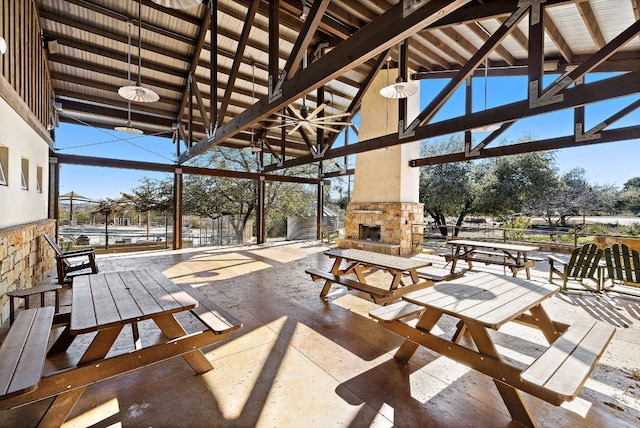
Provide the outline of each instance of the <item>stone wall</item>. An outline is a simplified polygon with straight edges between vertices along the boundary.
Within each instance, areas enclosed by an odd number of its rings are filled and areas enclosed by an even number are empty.
[[[55,220],[43,220],[41,221],[0,229],[0,309],[0,323],[4,323],[8,319],[9,311],[9,305],[6,293],[13,290],[27,288],[38,285],[54,265],[55,255],[53,251],[43,238],[43,234],[55,235]]]

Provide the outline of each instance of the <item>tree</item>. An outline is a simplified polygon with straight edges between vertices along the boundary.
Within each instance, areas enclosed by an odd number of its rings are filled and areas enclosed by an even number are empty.
[[[488,162],[482,167],[486,172],[476,174],[483,177],[479,194],[478,209],[483,212],[503,219],[514,213],[530,210],[537,206],[544,205],[544,201],[557,185],[556,171],[554,165],[554,155],[549,152],[536,152],[497,158]]]
[[[425,210],[434,220],[443,236],[447,236],[447,216],[457,216],[456,227],[453,233],[456,237],[465,215],[471,210],[476,197],[475,188],[473,181],[473,168],[471,162],[456,162],[422,167],[420,172],[419,199],[425,206]],[[434,155],[452,152],[461,147],[462,143],[459,137],[453,136],[449,140],[429,145],[424,151],[424,155]]]
[[[630,179],[623,185],[623,189],[619,193],[615,207],[621,211],[629,211],[635,215],[640,214],[640,177],[635,177]]]

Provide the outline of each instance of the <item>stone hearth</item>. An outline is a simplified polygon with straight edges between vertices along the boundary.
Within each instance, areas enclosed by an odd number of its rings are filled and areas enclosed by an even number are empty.
[[[394,255],[404,255],[413,253],[411,234],[413,224],[423,224],[423,204],[417,203],[403,203],[361,202],[349,204],[345,224],[345,236],[337,241],[337,247],[342,248],[354,248]],[[360,226],[380,226],[380,237],[378,241],[371,239],[360,239]]]

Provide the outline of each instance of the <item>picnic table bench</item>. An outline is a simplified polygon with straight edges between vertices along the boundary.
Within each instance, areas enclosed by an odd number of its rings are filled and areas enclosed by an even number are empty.
[[[579,320],[571,326],[552,320],[543,308],[542,303],[559,291],[558,287],[547,284],[539,284],[521,279],[481,273],[439,283],[430,288],[402,295],[402,301],[370,311],[370,315],[388,329],[406,338],[394,357],[407,361],[421,345],[492,378],[506,406],[514,420],[527,427],[536,426],[531,413],[518,391],[524,391],[556,406],[575,398],[596,366],[615,332],[613,325],[591,319]],[[539,329],[549,344],[548,348],[523,370],[504,358],[489,332],[511,321],[515,321]],[[444,314],[459,319],[458,328],[451,338],[435,334],[431,331]],[[469,332],[472,343],[467,346],[460,343],[465,330]]]
[[[473,262],[489,264],[501,265],[511,270],[515,278],[520,270],[525,270],[527,279],[530,279],[530,268],[533,267],[536,261],[541,261],[542,259],[529,256],[528,252],[537,251],[539,247],[517,244],[456,239],[448,241],[446,244],[451,246],[451,253],[441,254],[447,263],[452,263],[451,268],[451,274],[454,274],[457,262],[462,261],[466,261],[470,270],[473,266]]]
[[[55,397],[40,421],[40,426],[60,426],[64,421],[89,385],[175,357],[183,357],[196,373],[203,373],[214,368],[200,349],[228,338],[232,332],[240,328],[243,324],[217,306],[198,291],[186,285],[176,285],[157,271],[142,270],[115,272],[79,277],[74,280],[70,320],[47,354],[47,347],[54,315],[53,306],[21,311],[0,349],[0,411],[51,397]],[[153,320],[161,330],[163,338],[155,339],[153,344],[143,347],[136,343],[133,351],[110,356],[108,354],[123,328],[131,324],[135,343],[138,321]],[[66,350],[75,338],[86,333],[96,333],[79,361],[72,366],[49,373],[42,373],[45,359]],[[201,327],[189,326],[189,332],[173,315],[188,312],[196,317]]]

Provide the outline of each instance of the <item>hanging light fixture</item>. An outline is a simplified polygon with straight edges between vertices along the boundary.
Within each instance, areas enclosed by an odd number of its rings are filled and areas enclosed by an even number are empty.
[[[7,44],[6,40],[2,37],[0,37],[0,54],[5,54],[7,50]]]
[[[141,0],[138,4],[139,8],[138,33],[138,80],[136,85],[130,85],[121,87],[118,91],[119,95],[128,100],[136,102],[154,102],[159,100],[159,95],[150,89],[142,86],[141,79],[142,72],[141,47],[141,4]],[[129,68],[131,62],[129,57]],[[128,45],[131,45],[130,40]]]
[[[125,127],[120,126],[113,128],[117,131],[133,134],[142,134],[144,132],[131,126],[131,102],[132,101],[128,100],[128,118],[127,123]],[[131,25],[132,25],[130,21],[127,21],[128,31],[128,84],[131,85]]]
[[[388,80],[389,66],[389,58],[387,61],[387,86],[383,87],[379,92],[383,97],[391,99],[396,99],[407,98],[415,94],[418,90],[418,86],[413,82],[404,82],[398,70],[398,76],[396,80],[393,84],[389,84]]]
[[[495,124],[490,124],[470,129],[473,133],[486,133],[495,131],[499,129],[501,125]],[[488,58],[485,58],[485,64],[484,68],[485,73],[484,78],[484,110],[488,109],[487,108],[487,95],[488,89],[487,91],[488,77]]]
[[[251,131],[251,138],[250,145],[242,149],[255,153],[260,152],[263,150],[257,146],[254,140],[254,127],[252,124]],[[252,105],[255,104],[255,61],[252,61]]]
[[[404,82],[401,77],[398,77],[394,83],[390,85],[386,86],[380,90],[380,94],[384,97],[391,99],[396,99],[407,98],[415,94],[418,89],[417,85],[413,82]]]
[[[190,9],[199,6],[202,2],[199,0],[151,0],[155,3],[168,8],[177,9]]]

